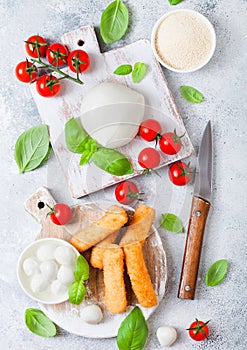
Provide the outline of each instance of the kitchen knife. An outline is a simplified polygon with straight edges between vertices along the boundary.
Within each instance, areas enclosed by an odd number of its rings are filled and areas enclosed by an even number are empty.
[[[194,299],[201,250],[203,239],[204,230],[210,206],[212,183],[212,139],[211,124],[209,120],[204,131],[199,149],[198,158],[198,164],[195,177],[195,186],[191,209],[189,224],[188,228],[183,260],[180,282],[178,293],[178,297],[184,299]]]

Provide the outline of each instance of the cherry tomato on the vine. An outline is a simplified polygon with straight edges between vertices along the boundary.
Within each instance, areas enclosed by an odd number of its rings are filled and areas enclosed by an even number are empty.
[[[33,82],[36,78],[38,73],[35,65],[27,60],[19,63],[17,65],[15,69],[16,78],[22,82],[29,83]]]
[[[46,53],[46,57],[49,63],[54,66],[59,67],[64,65],[67,64],[67,60],[69,53],[69,52],[66,46],[62,44],[58,43],[52,43],[47,49]]]
[[[149,141],[149,142],[160,138],[160,134],[162,129],[160,124],[157,120],[153,119],[147,119],[142,122],[139,129],[139,134],[145,141]]]
[[[74,72],[79,73],[83,72],[87,70],[90,64],[90,60],[89,56],[85,51],[81,50],[75,50],[71,52],[70,52],[67,60],[69,68]]]
[[[141,192],[140,194],[137,187],[133,182],[129,181],[124,181],[116,186],[115,190],[115,194],[117,201],[123,204],[129,204],[135,202],[136,200],[140,200],[139,196],[140,196]]]
[[[44,97],[52,97],[58,94],[60,90],[60,83],[58,79],[50,74],[51,75],[47,74],[48,75],[44,75],[39,78],[36,83],[36,88],[39,94]]]
[[[162,152],[169,155],[173,155],[178,153],[182,147],[182,145],[181,138],[185,135],[179,136],[176,134],[176,130],[173,131],[175,132],[168,132],[162,135],[159,141],[159,145]]]
[[[193,340],[197,341],[201,341],[205,340],[208,336],[209,332],[208,326],[207,325],[210,321],[205,322],[205,323],[196,319],[197,320],[193,322],[187,330],[189,331],[189,335]]]
[[[154,168],[156,168],[160,163],[160,154],[156,149],[149,147],[148,148],[144,148],[139,154],[138,157],[138,161],[139,165],[145,169],[144,172],[146,174],[151,170]]]
[[[47,44],[44,38],[38,35],[34,35],[30,37],[25,41],[25,48],[28,55],[34,58],[42,57],[45,56],[46,51],[47,47]]]
[[[188,165],[180,161],[178,161],[170,166],[168,171],[169,177],[172,183],[178,186],[182,186],[185,185],[191,181],[193,173],[191,169],[190,168],[190,164],[188,164]]]
[[[71,219],[72,217],[72,213],[71,208],[67,205],[63,203],[56,203],[53,208],[48,205],[47,205],[51,211],[46,215],[49,215],[52,222],[57,225],[64,225],[68,223]]]

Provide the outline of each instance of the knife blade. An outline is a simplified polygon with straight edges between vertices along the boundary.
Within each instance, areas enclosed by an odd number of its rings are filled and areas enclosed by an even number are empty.
[[[212,188],[212,134],[210,120],[207,124],[203,134],[198,154],[198,158],[196,170],[194,191],[187,234],[183,260],[180,281],[178,292],[178,298],[185,299],[194,299],[197,278],[204,232],[205,227],[210,207]]]

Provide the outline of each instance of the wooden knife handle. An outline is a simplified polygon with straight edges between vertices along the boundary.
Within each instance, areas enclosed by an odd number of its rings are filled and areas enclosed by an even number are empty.
[[[202,246],[204,230],[208,214],[210,207],[210,203],[198,197],[194,196],[192,202],[190,218],[185,247],[179,288],[178,293],[178,297],[184,299],[194,299],[198,270],[200,260],[201,246]]]

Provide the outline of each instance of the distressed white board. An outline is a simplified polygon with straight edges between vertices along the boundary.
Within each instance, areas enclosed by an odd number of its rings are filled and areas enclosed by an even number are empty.
[[[101,54],[95,32],[92,26],[86,26],[63,35],[62,40],[69,50],[81,48],[90,54],[91,63],[90,68],[82,75],[82,79],[86,84],[80,85],[66,79],[62,81],[60,94],[52,98],[44,98],[36,92],[35,84],[31,84],[31,91],[43,122],[49,126],[51,142],[53,149],[65,176],[72,196],[78,198],[126,179],[141,174],[143,169],[138,165],[137,158],[141,149],[151,145],[142,140],[138,136],[127,145],[119,149],[131,160],[134,170],[132,175],[121,177],[112,176],[101,170],[91,163],[83,167],[79,166],[80,155],[74,154],[68,151],[65,143],[64,132],[64,125],[71,117],[80,117],[80,109],[83,96],[94,86],[104,81],[118,82],[136,90],[144,95],[146,104],[145,113],[145,119],[152,117],[156,119],[161,123],[163,131],[172,131],[175,127],[178,133],[184,133],[185,131],[182,119],[177,109],[160,66],[153,54],[149,41],[143,39],[128,45]],[[132,82],[131,75],[123,77],[114,75],[113,71],[121,64],[128,63],[133,65],[137,61],[147,64],[147,73],[144,79],[138,84]],[[167,156],[161,153],[161,160],[160,167],[190,155],[193,149],[187,133],[183,139],[183,148],[176,156]],[[78,40],[84,40],[83,47],[78,46]],[[68,68],[64,68],[64,71],[72,75]]]

